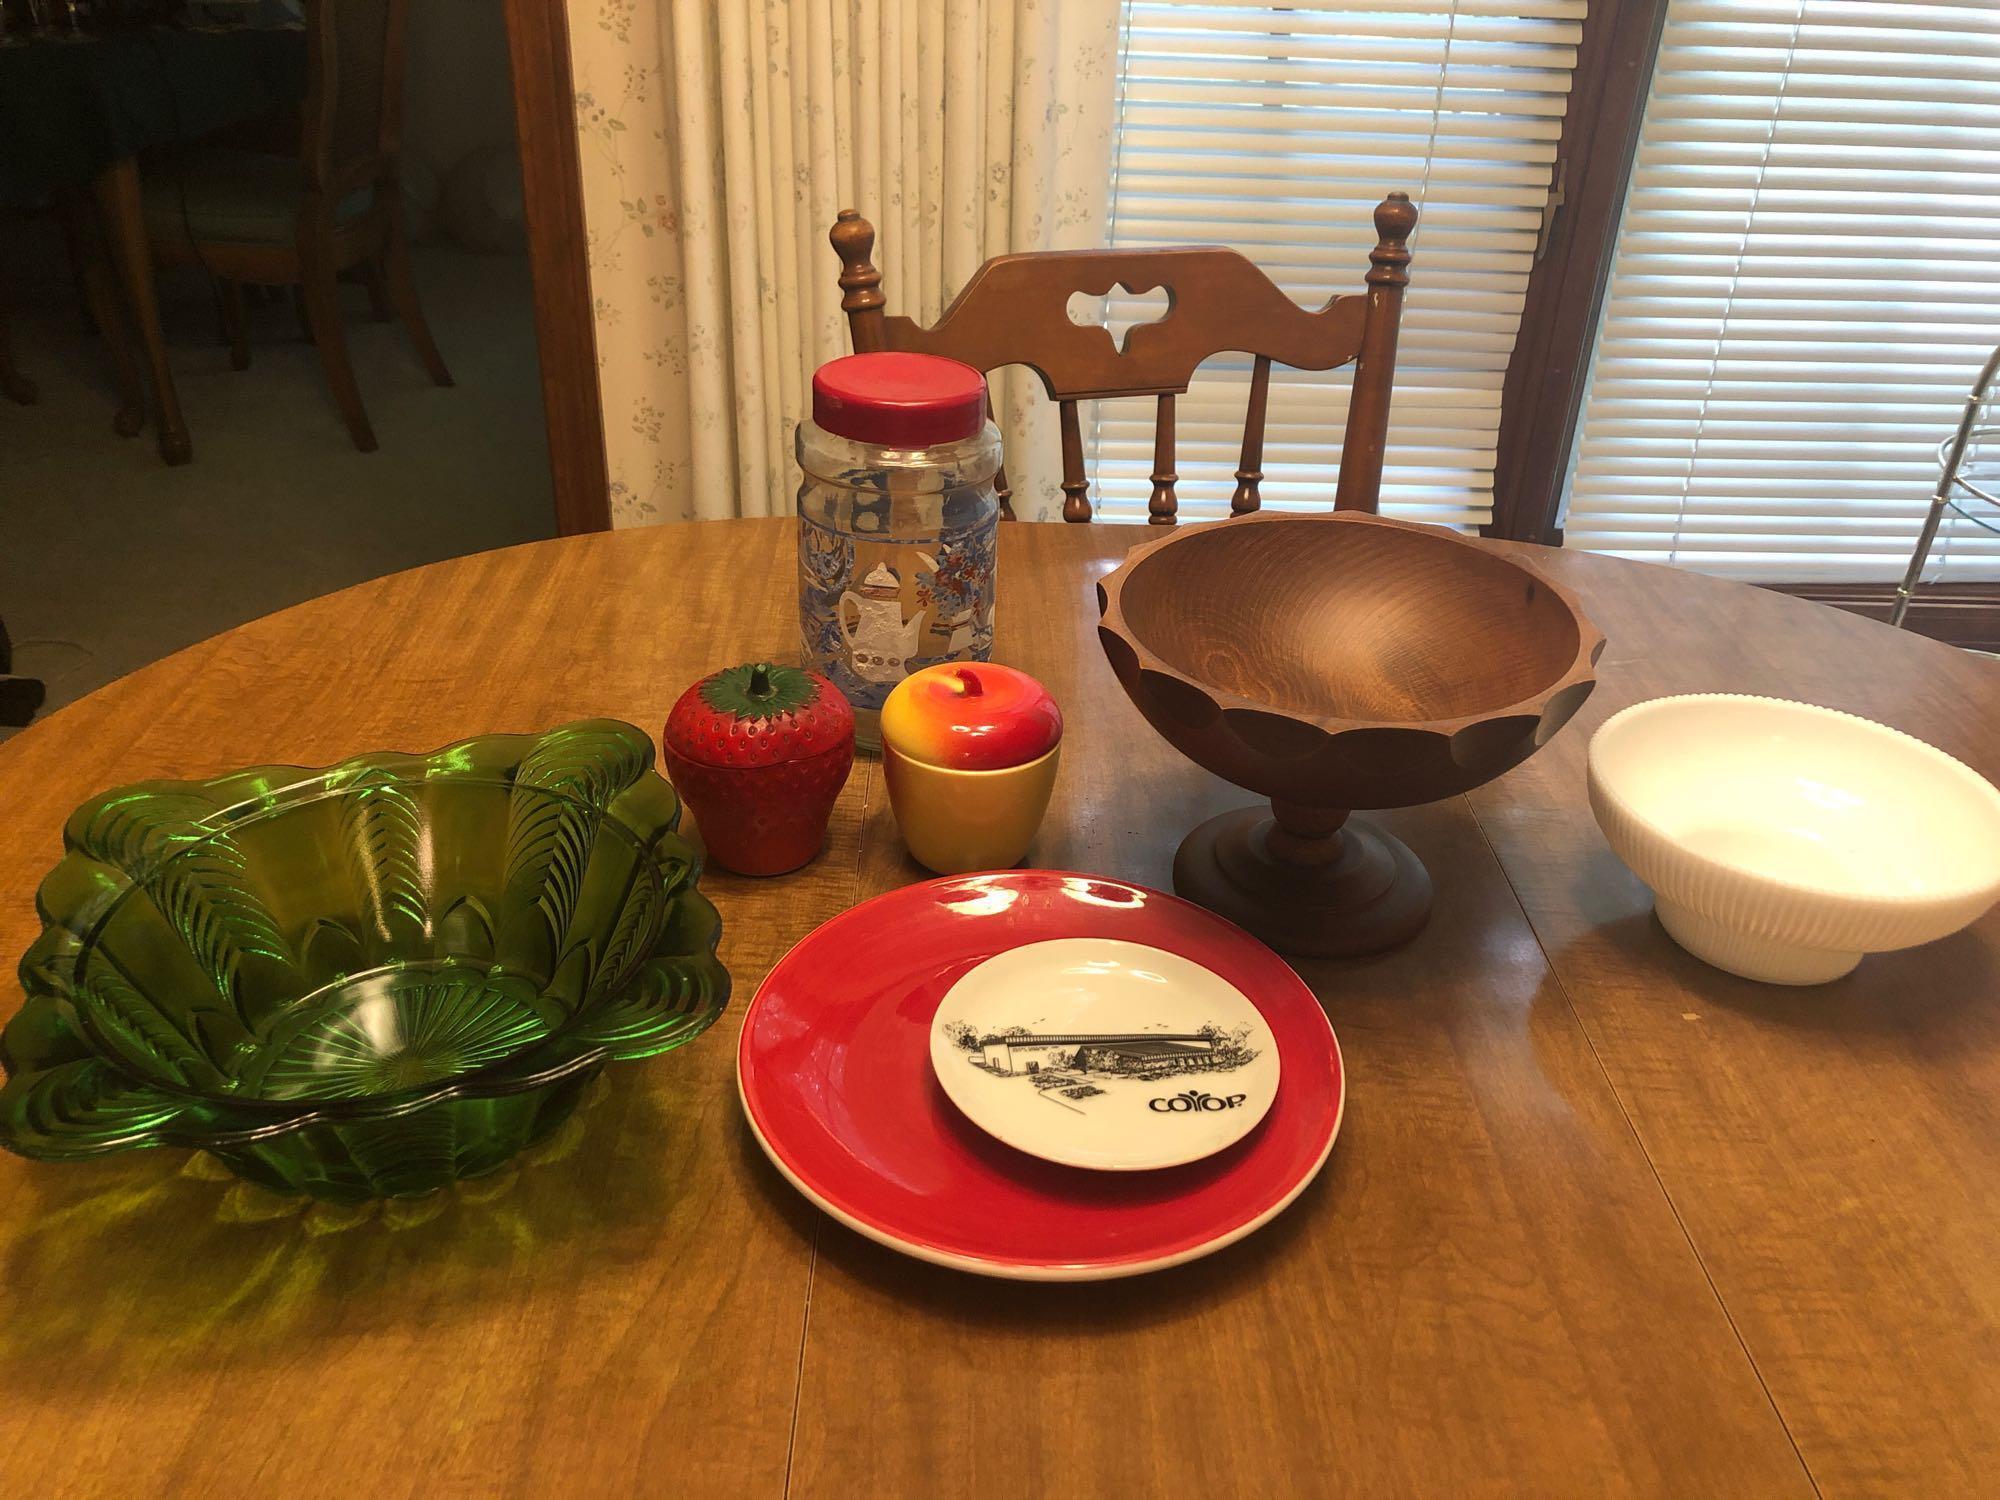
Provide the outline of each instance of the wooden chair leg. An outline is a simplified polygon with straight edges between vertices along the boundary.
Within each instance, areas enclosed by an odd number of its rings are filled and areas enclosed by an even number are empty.
[[[188,462],[192,457],[191,439],[181,412],[160,324],[151,256],[146,237],[136,160],[125,156],[101,171],[94,184],[104,229],[130,309],[145,349],[152,380],[160,453],[169,466]]]
[[[362,262],[358,269],[369,298],[371,313],[376,322],[387,322],[393,320],[396,314],[389,291],[382,259],[378,257]]]
[[[225,339],[229,346],[231,367],[239,371],[247,369],[251,359],[243,294],[240,284],[223,278],[218,283],[219,308]]]
[[[421,361],[436,385],[447,387],[454,385],[454,381],[433,340],[422,312],[412,271],[408,247],[399,223],[392,227],[381,257],[390,298]]]
[[[144,386],[109,261],[109,251],[86,198],[67,194],[58,197],[58,219],[84,311],[86,325],[100,340],[110,360],[118,403],[113,422],[114,431],[121,437],[135,437],[144,427],[146,408]]]
[[[378,447],[349,361],[339,304],[337,275],[329,264],[308,260],[302,267],[301,301],[330,387],[357,450],[373,453]]]
[[[119,404],[113,418],[113,429],[120,437],[134,437],[144,428],[145,400],[141,374],[108,265],[95,254],[85,261],[81,274],[84,297],[88,313],[109,356]]]

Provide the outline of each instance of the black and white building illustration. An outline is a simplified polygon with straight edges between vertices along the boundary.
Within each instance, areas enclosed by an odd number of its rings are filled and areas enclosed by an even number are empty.
[[[1247,1030],[1236,1035],[1212,1025],[1187,1033],[1142,1032],[1128,1033],[1038,1033],[1019,1028],[984,1034],[965,1026],[954,1034],[954,1042],[970,1054],[969,1062],[996,1076],[1063,1075],[1070,1078],[1153,1080],[1193,1073],[1226,1072],[1252,1061],[1259,1053],[1243,1044]]]

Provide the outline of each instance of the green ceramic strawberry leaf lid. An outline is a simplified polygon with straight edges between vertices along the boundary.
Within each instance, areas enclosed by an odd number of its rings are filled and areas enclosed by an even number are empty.
[[[819,697],[818,679],[799,668],[758,663],[723,669],[700,684],[701,699],[715,710],[741,718],[763,718],[807,706]]]
[[[852,707],[833,682],[810,669],[758,661],[721,669],[689,687],[676,703],[666,722],[664,740],[668,752],[690,761],[725,767],[750,767],[786,763],[820,755],[851,742],[854,726]]]

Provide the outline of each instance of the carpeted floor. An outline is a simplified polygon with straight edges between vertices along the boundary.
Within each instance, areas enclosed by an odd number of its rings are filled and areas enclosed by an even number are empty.
[[[0,403],[0,612],[16,645],[15,671],[47,680],[50,709],[172,651],[251,618],[391,570],[553,535],[553,510],[525,260],[421,247],[416,272],[433,334],[458,384],[433,387],[396,323],[374,323],[360,287],[346,288],[350,355],[381,449],[368,455],[353,449],[288,299],[251,307],[252,368],[231,371],[204,278],[195,269],[162,274],[163,321],[195,459],[172,470],[159,461],[152,428],[126,441],[110,429],[115,404],[103,349],[83,322],[58,251],[17,262],[9,285],[15,360],[41,390],[35,406]]]

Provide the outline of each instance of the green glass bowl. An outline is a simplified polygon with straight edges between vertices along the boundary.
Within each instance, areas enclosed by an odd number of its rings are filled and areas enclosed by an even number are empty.
[[[19,965],[27,1003],[0,1034],[0,1144],[31,1158],[65,1160],[163,1143],[203,1149],[262,1185],[343,1200],[418,1193],[495,1168],[559,1124],[606,1061],[659,1054],[696,1036],[722,1013],[730,981],[715,955],[720,918],[696,887],[699,855],[677,832],[679,799],[654,769],[651,737],[631,724],[594,719],[533,736],[484,736],[427,755],[373,754],[324,770],[262,766],[201,783],[147,783],[112,791],[81,806],[65,827],[66,854],[38,891],[44,932]]]

